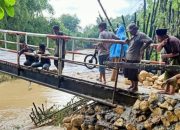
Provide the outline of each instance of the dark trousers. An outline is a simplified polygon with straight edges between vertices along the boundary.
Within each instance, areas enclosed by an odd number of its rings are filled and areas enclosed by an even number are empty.
[[[41,69],[48,70],[49,70],[50,64],[40,62],[36,62],[34,63],[30,66],[34,68],[41,67],[43,68]]]
[[[58,60],[54,60],[54,64],[58,70]],[[62,70],[64,67],[64,61],[62,61]],[[62,55],[62,59],[65,59],[65,55]],[[55,57],[58,57],[56,54]]]
[[[138,78],[139,70],[137,69],[125,68],[124,71],[124,75],[127,79],[128,77],[128,80],[134,81],[138,81]],[[127,63],[140,63],[140,61],[139,61],[133,60],[135,61],[131,60],[128,60]]]

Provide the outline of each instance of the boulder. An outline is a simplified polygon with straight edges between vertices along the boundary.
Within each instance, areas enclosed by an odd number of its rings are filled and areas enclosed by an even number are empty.
[[[117,107],[113,109],[115,113],[120,114],[121,115],[124,111],[125,108],[123,106],[119,105]]]
[[[154,108],[156,109],[151,110],[152,112],[152,116],[161,116],[163,113],[163,109],[162,109],[158,107]]]
[[[88,130],[95,130],[95,126],[91,125],[88,125]]]
[[[148,81],[144,80],[146,81],[143,81],[143,85],[146,86],[152,86],[153,84],[153,82]]]
[[[133,84],[131,82],[131,81],[126,78],[124,80],[124,84],[129,85]]]
[[[71,121],[72,126],[76,127],[80,127],[84,120],[84,116],[82,115],[78,115],[74,117],[73,117]]]
[[[169,110],[173,110],[173,107],[166,101],[163,103],[158,103],[158,105],[161,109],[162,108]]]
[[[154,81],[158,79],[158,77],[159,76],[155,75],[153,76],[152,77],[152,78]]]
[[[167,97],[165,97],[165,99],[170,105],[175,106],[177,102],[177,100]]]
[[[177,117],[174,113],[170,111],[166,111],[164,115],[169,122],[169,123],[173,123],[178,121],[178,118]]]
[[[70,130],[80,130],[76,127],[72,127],[72,129]]]
[[[150,104],[155,101],[158,100],[158,94],[156,93],[150,93],[149,96],[148,101]]]
[[[81,129],[84,130],[88,130],[88,128],[84,123],[81,125]]]
[[[151,130],[152,129],[152,125],[153,125],[151,121],[147,120],[144,122],[144,128],[148,129],[146,130]]]
[[[154,82],[155,80],[151,77],[146,77],[146,80],[150,82]]]
[[[141,101],[140,104],[140,110],[145,112],[145,111],[149,109],[149,102],[147,101]]]
[[[144,115],[142,115],[138,117],[137,122],[141,122],[146,120],[146,116]]]
[[[71,123],[64,123],[63,126],[64,127],[68,130],[71,130],[72,128],[72,127]]]
[[[133,106],[133,109],[136,110],[140,109],[140,102],[142,102],[138,99],[137,99]]]
[[[129,123],[126,124],[126,129],[129,130],[136,130],[136,128],[133,124]]]
[[[65,123],[71,123],[71,121],[72,117],[65,117],[62,122]]]
[[[180,122],[180,108],[175,108],[174,112],[177,117],[178,117],[178,118]]]
[[[161,116],[161,120],[163,124],[165,127],[169,127],[170,126],[170,122],[167,120],[165,116]]]
[[[113,125],[118,127],[122,127],[124,124],[124,120],[121,118],[119,118],[119,119],[115,121]]]
[[[180,130],[180,123],[176,123],[175,128],[175,130]]]

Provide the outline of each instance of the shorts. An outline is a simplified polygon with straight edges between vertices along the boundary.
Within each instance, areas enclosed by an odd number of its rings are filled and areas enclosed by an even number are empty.
[[[128,78],[128,80],[134,81],[138,81],[138,77],[139,71],[138,69],[124,68],[124,77],[127,78]],[[140,63],[140,61],[134,60],[127,60],[127,63]]]
[[[105,55],[100,55],[98,56],[99,64],[100,65],[104,65],[104,62],[107,61],[109,55],[107,54]],[[101,73],[105,73],[105,67],[103,66],[99,66],[99,72]]]

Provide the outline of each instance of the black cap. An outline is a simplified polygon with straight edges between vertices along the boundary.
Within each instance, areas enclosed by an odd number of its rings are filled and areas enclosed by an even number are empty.
[[[43,50],[45,50],[46,47],[45,44],[41,43],[40,45],[39,43],[39,48]]]
[[[101,22],[98,26],[98,28],[108,29],[107,28],[107,24],[105,22]]]
[[[59,26],[58,25],[54,25],[53,28],[55,30],[59,30]]]
[[[161,36],[163,36],[167,34],[167,29],[163,28],[165,29],[157,29],[156,31],[156,35]]]

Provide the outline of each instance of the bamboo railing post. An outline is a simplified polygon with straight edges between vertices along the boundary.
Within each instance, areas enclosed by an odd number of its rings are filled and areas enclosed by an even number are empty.
[[[144,19],[143,26],[143,30],[144,34],[146,29],[145,28],[146,24],[145,26],[146,22],[146,0],[144,0],[144,13],[143,17]]]

